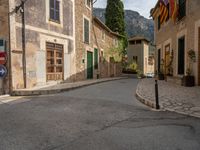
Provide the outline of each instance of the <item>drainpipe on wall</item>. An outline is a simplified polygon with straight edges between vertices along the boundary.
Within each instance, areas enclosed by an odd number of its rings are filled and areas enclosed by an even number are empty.
[[[95,38],[95,41],[97,45],[98,51],[98,65],[97,78],[98,80],[101,76],[101,67],[99,62],[100,62],[99,58],[101,58],[101,50],[99,46],[97,38],[94,27],[93,14],[93,5],[98,1],[96,0],[92,0],[92,27]]]
[[[27,84],[26,69],[26,45],[25,41],[26,43],[25,38],[25,8],[24,10],[25,5],[25,1],[21,0],[21,11],[20,9],[22,20],[22,48],[23,54],[22,58],[23,68],[23,76],[24,84],[24,88],[27,88]]]
[[[9,58],[8,59],[9,63],[8,61],[9,65],[9,72],[8,70],[9,74],[9,94],[11,94],[13,89],[12,86],[12,71],[11,66],[12,68],[11,61],[11,52],[12,54],[11,45],[11,29],[9,28],[11,28],[10,24],[11,26],[10,21],[10,1],[8,1],[8,25],[9,29],[8,27],[9,33]]]

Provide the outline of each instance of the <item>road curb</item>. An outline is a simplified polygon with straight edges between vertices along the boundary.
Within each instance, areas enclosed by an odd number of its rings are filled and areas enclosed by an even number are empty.
[[[64,88],[60,89],[56,89],[42,90],[43,89],[39,90],[32,90],[34,91],[25,90],[17,91],[17,90],[12,92],[11,95],[12,96],[33,96],[46,95],[59,93],[73,90],[84,87],[88,86],[102,83],[112,81],[118,80],[127,79],[127,77],[120,77],[118,78],[110,78],[105,80],[101,80],[97,81],[99,80],[89,83],[87,83],[80,85],[69,87]]]
[[[138,90],[136,90],[136,94],[135,94],[137,99],[142,103],[148,106],[148,107],[152,107],[150,108],[156,109],[156,104],[153,102],[142,97],[138,92]]]
[[[156,109],[156,104],[150,100],[148,100],[143,97],[139,94],[138,89],[136,90],[136,94],[135,94],[137,99],[142,103],[151,108]],[[200,118],[200,116],[195,115],[186,113],[172,109],[168,108],[165,108],[161,103],[160,105],[160,110],[165,111],[174,112],[182,115],[198,118]]]

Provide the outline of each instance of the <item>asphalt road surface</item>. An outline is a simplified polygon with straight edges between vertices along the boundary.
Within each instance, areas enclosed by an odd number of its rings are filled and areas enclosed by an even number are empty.
[[[17,100],[0,103],[0,150],[200,150],[200,119],[177,114],[170,112],[154,111],[140,103],[135,97],[135,91],[137,84],[137,79],[125,79],[121,80],[108,82],[83,88],[68,92],[52,95],[33,97],[25,97]]]

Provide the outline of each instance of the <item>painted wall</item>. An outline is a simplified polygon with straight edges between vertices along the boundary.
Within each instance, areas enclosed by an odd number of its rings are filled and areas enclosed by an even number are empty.
[[[43,85],[48,84],[46,78],[46,42],[50,42],[64,45],[64,80],[73,80],[73,74],[75,74],[75,47],[75,43],[74,16],[74,1],[70,0],[60,0],[60,23],[56,23],[49,20],[49,1],[47,0],[41,1],[33,0],[31,1],[27,1],[25,5],[25,15],[26,29],[25,33],[26,41],[26,60],[27,64],[26,68],[27,82],[27,88],[33,87],[39,85]],[[11,36],[12,62],[13,88],[16,89],[23,88],[23,79],[22,48],[22,33],[21,14],[18,12],[17,14],[13,14],[9,17],[12,23],[11,30]],[[19,0],[14,1],[10,0],[10,10],[12,11],[14,7],[20,4]]]

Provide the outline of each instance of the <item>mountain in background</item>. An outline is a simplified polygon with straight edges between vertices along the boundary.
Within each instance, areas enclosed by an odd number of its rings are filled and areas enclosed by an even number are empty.
[[[129,38],[131,37],[138,36],[143,36],[152,41],[154,40],[154,23],[152,19],[148,19],[140,15],[138,12],[130,10],[125,10],[125,15],[126,31]],[[95,16],[101,20],[101,21],[105,23],[105,9],[101,8],[94,8],[93,12],[94,16]]]

